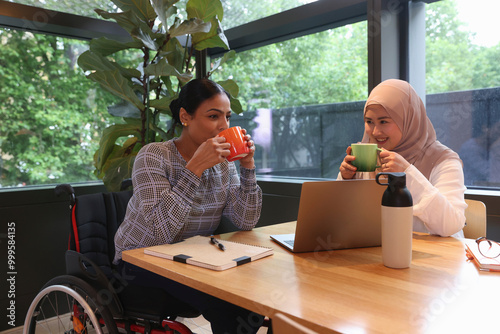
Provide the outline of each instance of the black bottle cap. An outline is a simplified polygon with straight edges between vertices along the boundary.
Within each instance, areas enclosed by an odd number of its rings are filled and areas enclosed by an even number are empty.
[[[386,172],[384,173],[378,173],[376,176],[376,182],[381,185],[386,185],[388,186],[382,197],[382,205],[386,206],[397,207],[408,207],[413,205],[412,197],[410,193],[406,187],[406,175],[404,172],[390,173]],[[383,175],[386,175],[388,179],[388,183],[382,183],[379,178]]]

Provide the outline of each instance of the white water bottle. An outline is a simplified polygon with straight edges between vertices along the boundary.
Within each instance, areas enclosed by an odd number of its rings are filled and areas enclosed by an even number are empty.
[[[409,268],[412,256],[413,205],[412,198],[406,186],[406,173],[378,173],[376,176],[376,182],[381,185],[388,185],[384,193],[382,199],[381,220],[382,218],[382,256],[384,265],[391,268]],[[386,174],[388,183],[380,183],[379,177]]]

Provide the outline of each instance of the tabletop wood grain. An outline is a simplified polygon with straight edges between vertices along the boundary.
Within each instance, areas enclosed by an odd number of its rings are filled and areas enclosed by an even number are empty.
[[[274,255],[245,265],[219,272],[145,255],[142,248],[123,252],[124,260],[217,297],[272,318],[275,313],[280,312],[320,333],[471,333],[480,330],[498,332],[496,320],[500,296],[500,273],[478,271],[474,264],[466,260],[463,240],[413,233],[412,262],[409,269],[389,269],[382,264],[381,247],[293,254],[270,240],[269,234],[294,233],[295,222],[260,227],[251,231],[239,231],[221,235],[220,239],[270,247],[274,248]]]

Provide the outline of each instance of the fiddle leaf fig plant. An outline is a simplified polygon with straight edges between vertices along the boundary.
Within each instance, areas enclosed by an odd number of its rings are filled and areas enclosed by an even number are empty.
[[[98,149],[94,157],[95,174],[102,180],[109,191],[119,191],[123,179],[130,178],[135,156],[142,147],[151,142],[168,140],[179,134],[180,126],[175,129],[165,130],[161,128],[172,115],[169,106],[171,101],[177,98],[179,89],[192,79],[197,60],[196,52],[211,48],[230,49],[220,22],[223,18],[223,9],[220,0],[187,0],[185,14],[181,15],[176,5],[179,0],[111,0],[122,11],[115,13],[108,12],[98,9],[94,10],[102,17],[113,20],[131,35],[128,41],[114,40],[103,37],[90,40],[90,49],[79,56],[78,66],[85,71],[87,78],[97,83],[104,89],[120,98],[122,102],[108,108],[109,113],[123,118],[123,123],[110,125],[103,131]],[[242,107],[237,98],[239,91],[238,85],[232,80],[218,82],[230,93],[232,112],[242,113]],[[116,55],[125,50],[134,51],[139,55],[132,65],[118,62]],[[213,68],[206,73],[197,73],[197,77],[209,77],[211,73],[235,55],[234,51],[229,51],[214,63]]]

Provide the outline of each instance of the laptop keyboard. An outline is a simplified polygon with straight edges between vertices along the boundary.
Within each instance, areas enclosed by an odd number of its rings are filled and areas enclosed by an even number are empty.
[[[284,242],[293,248],[294,244],[294,240],[283,240],[283,242]]]

